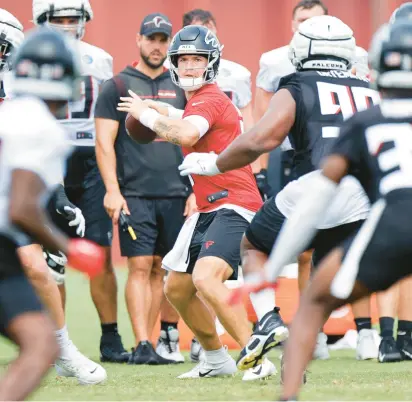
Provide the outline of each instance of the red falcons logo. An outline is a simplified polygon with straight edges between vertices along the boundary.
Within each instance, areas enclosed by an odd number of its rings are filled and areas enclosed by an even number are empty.
[[[215,243],[214,241],[206,241],[205,244],[205,248],[207,249]]]

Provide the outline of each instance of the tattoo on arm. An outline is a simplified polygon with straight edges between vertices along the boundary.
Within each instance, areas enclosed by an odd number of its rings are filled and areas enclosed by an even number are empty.
[[[164,120],[166,119],[159,118],[156,122],[154,126],[154,131],[160,136],[168,141],[176,145],[181,145],[181,136],[179,133],[179,128],[172,120],[170,121]]]

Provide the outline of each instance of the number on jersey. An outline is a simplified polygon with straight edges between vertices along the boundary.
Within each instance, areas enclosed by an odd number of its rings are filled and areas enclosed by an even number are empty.
[[[371,127],[366,130],[365,136],[370,154],[376,157],[378,162],[379,168],[384,175],[380,182],[380,191],[383,195],[388,193],[393,190],[408,187],[412,187],[412,126],[408,123],[403,124],[383,124]]]
[[[379,103],[380,99],[378,92],[372,89],[363,87],[351,87],[343,85],[321,82],[317,83],[320,105],[321,115],[336,115],[341,114],[344,120],[350,118],[355,112],[364,110],[371,106],[371,101],[374,105]],[[333,138],[338,136],[339,132],[339,127],[333,126],[324,126],[322,129],[322,138]]]

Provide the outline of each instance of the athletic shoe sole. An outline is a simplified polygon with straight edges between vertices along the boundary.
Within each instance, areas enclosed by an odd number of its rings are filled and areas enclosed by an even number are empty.
[[[279,343],[284,341],[288,338],[289,332],[288,328],[284,326],[280,326],[273,329],[269,335],[264,343],[260,342],[254,350],[250,351],[246,354],[238,359],[237,364],[238,369],[244,371],[254,367],[258,365],[262,362],[264,356],[273,348]]]

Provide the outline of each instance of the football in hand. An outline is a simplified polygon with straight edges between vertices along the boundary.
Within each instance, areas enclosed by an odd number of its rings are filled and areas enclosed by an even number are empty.
[[[128,114],[126,118],[126,122],[125,123],[127,132],[129,136],[139,144],[147,144],[153,141],[156,137],[156,133],[142,124],[141,122],[135,119],[132,115]]]

